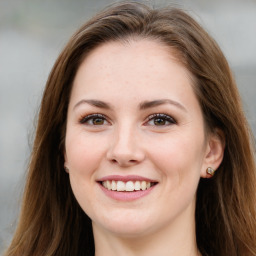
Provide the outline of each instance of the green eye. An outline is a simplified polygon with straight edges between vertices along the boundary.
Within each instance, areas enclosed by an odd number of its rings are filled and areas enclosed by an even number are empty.
[[[159,113],[158,114],[154,114],[150,115],[147,119],[146,125],[155,126],[166,126],[176,124],[176,121],[170,116],[165,114]]]
[[[88,125],[91,126],[99,126],[103,125],[108,124],[108,122],[105,116],[101,114],[92,114],[87,116],[86,116],[81,119],[80,122],[82,124]]]
[[[161,118],[155,118],[154,121],[154,125],[158,126],[165,125],[166,125],[166,120],[165,120]]]
[[[102,118],[93,118],[92,121],[93,125],[103,125],[105,120]]]

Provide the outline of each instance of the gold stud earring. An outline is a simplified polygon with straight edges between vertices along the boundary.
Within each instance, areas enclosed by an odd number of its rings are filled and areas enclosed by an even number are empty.
[[[212,176],[214,176],[215,172],[215,170],[213,168],[209,167],[206,169],[206,173]]]
[[[68,173],[69,173],[69,169],[65,166],[64,167],[65,171]]]

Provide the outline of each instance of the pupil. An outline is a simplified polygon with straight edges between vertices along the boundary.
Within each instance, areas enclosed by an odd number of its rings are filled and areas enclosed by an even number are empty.
[[[104,121],[103,120],[102,118],[97,118],[93,119],[93,124],[96,125],[102,125]]]
[[[158,118],[154,120],[154,124],[157,125],[165,125],[165,120],[160,118]]]

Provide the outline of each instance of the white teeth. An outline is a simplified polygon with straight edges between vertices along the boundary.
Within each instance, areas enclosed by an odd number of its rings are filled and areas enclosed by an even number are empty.
[[[112,182],[111,186],[112,184],[111,190],[117,190],[117,188],[116,181],[112,181]]]
[[[142,181],[141,184],[141,188],[142,190],[146,190],[147,184],[146,186],[146,181]]]
[[[130,191],[128,192],[135,191],[144,190],[149,189],[152,185],[153,187],[153,183],[145,181],[134,181],[136,182],[130,181],[126,182],[120,181],[114,181],[106,180],[108,181],[103,181],[102,184],[106,189],[116,191]]]
[[[124,190],[129,191],[134,191],[134,183],[132,181],[128,181],[127,183],[126,181],[126,189]]]
[[[137,191],[141,189],[140,181],[136,181],[135,184],[134,188],[135,186],[135,190],[137,190]]]
[[[102,184],[106,189],[107,187],[107,181],[103,181]]]
[[[107,180],[107,187],[110,191],[111,189],[111,181]]]
[[[117,181],[117,191],[125,191],[125,189],[126,187],[124,182],[122,181]]]

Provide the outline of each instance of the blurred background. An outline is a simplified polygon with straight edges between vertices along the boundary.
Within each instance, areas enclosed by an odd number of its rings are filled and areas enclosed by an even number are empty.
[[[15,227],[25,180],[25,175],[34,134],[36,118],[44,86],[53,63],[69,38],[82,23],[105,6],[115,1],[107,0],[19,0],[0,0],[0,142],[0,254],[9,243]],[[161,6],[174,3],[188,10],[218,42],[229,62],[234,73],[243,101],[245,111],[252,128],[254,135],[256,135],[256,0],[196,0],[166,1],[154,0],[149,2],[156,6]]]

